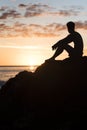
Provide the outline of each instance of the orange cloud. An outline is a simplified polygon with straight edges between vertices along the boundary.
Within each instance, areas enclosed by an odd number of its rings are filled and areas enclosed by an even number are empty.
[[[32,17],[46,15],[57,16],[55,15],[61,16],[65,16],[78,15],[79,11],[80,13],[81,7],[78,7],[76,10],[76,7],[72,7],[71,9],[67,9],[55,11],[53,8],[47,5],[41,4],[29,4],[27,5],[23,4],[19,4],[18,7],[19,9],[19,7],[24,8],[24,11],[22,12],[16,8],[14,9],[10,9],[10,7],[6,7],[4,6],[0,8],[1,12],[0,21],[1,19],[0,28],[0,37],[20,37],[18,36],[25,37],[30,37],[35,36],[40,37],[38,36],[43,37],[49,37],[47,36],[51,37],[58,36],[60,32],[61,31],[65,30],[65,26],[61,24],[57,23],[53,23],[46,25],[30,24],[29,25],[27,24],[22,23],[18,22],[14,22],[20,20],[20,18],[24,18],[25,21],[28,17]],[[86,29],[87,31],[87,21],[81,22],[82,21],[77,21],[76,24],[76,28],[82,29]],[[11,25],[9,25],[9,23],[8,25],[10,17],[11,18],[15,20],[11,21]],[[16,17],[16,21],[15,19]]]
[[[87,30],[87,21],[81,22],[82,21],[78,21],[77,23],[76,21],[76,28],[83,29]]]
[[[0,37],[20,37],[18,36],[25,37],[30,37],[34,36],[41,37],[49,37],[47,36],[52,37],[60,35],[58,33],[58,32],[64,30],[65,28],[66,27],[60,24],[55,23],[44,26],[43,25],[31,24],[28,25],[19,23],[20,22],[16,22],[14,25],[10,26],[7,25],[2,23],[1,25],[0,23],[0,31],[1,29],[0,33]]]
[[[63,31],[67,28],[63,25],[58,23],[54,23],[46,25],[30,24],[29,25],[17,22],[13,24],[14,25],[9,26],[5,24],[1,23],[3,24],[0,24],[0,37],[20,37],[18,36],[25,37],[30,37],[34,36],[41,37],[49,37],[47,36],[52,37],[59,36],[61,31]],[[77,22],[76,23],[76,28],[83,29],[87,30],[87,21],[83,22],[85,23],[79,21]]]

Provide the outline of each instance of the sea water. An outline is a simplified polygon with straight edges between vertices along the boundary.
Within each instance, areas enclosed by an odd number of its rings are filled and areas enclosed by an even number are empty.
[[[30,72],[34,72],[35,70],[38,66],[0,66],[0,89],[1,87],[1,86],[5,84],[5,82],[9,80],[11,78],[15,77],[15,74],[16,76],[19,72],[24,71],[25,71],[25,70]]]

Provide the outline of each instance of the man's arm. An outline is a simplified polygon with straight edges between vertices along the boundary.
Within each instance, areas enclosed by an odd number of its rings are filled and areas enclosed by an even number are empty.
[[[53,51],[54,50],[58,47],[59,47],[62,42],[62,40],[59,41],[52,46]]]
[[[53,50],[57,48],[57,47],[61,47],[65,44],[67,44],[73,41],[72,38],[71,34],[69,35],[63,39],[54,44],[52,47]]]

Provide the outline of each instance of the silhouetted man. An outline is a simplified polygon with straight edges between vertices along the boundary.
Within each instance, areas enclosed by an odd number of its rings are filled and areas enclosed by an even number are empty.
[[[75,30],[75,23],[71,21],[67,23],[67,27],[69,34],[68,36],[63,39],[59,41],[51,47],[53,48],[51,49],[55,50],[56,49],[55,53],[54,54],[49,60],[53,60],[63,52],[63,50],[66,50],[69,54],[70,58],[76,58],[74,59],[79,58],[81,58],[83,53],[83,41],[81,35],[77,32]],[[73,42],[74,43],[74,47],[70,46],[69,43],[70,43]]]

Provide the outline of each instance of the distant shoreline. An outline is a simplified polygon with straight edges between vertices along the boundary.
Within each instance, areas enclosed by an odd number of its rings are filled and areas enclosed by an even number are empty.
[[[41,66],[39,65],[0,65],[0,67],[24,67],[35,66],[33,67]]]
[[[6,81],[18,74],[19,72],[26,71],[34,73],[35,71],[38,67],[38,65],[31,65],[33,66],[25,65],[8,65],[10,66],[6,65],[8,66],[4,65],[5,66],[0,66],[0,86],[4,83],[1,81]]]

